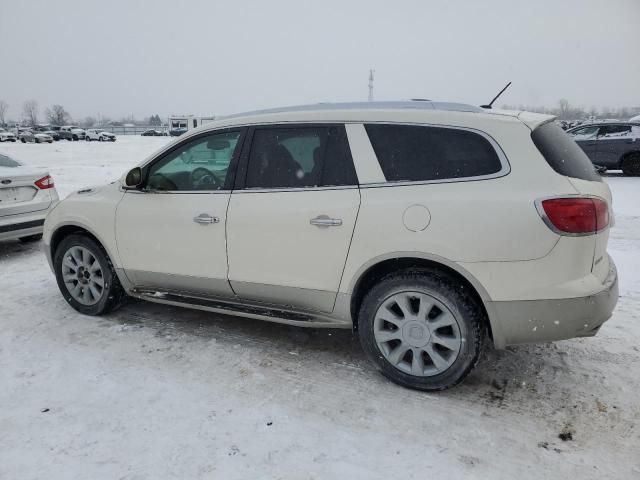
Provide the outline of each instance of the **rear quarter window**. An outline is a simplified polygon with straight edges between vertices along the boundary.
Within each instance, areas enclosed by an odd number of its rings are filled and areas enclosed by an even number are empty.
[[[407,125],[367,124],[365,127],[371,143],[387,181],[430,181],[476,177],[496,174],[502,170],[503,166],[495,150],[489,141],[480,134],[466,130],[441,127]]]
[[[595,181],[602,181],[593,164],[577,143],[565,132],[558,126],[552,122],[549,122],[539,126],[533,130],[531,136],[534,143],[551,168],[558,173],[565,176],[584,180]]]

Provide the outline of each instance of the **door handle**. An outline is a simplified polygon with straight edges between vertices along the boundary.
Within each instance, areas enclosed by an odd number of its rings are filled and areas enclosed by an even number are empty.
[[[204,224],[202,225],[210,224],[214,224],[219,223],[219,218],[217,217],[211,216],[205,213],[203,213],[193,218],[193,221],[199,224]]]
[[[316,226],[320,227],[341,226],[342,224],[342,219],[332,218],[326,215],[320,215],[310,220],[310,224]]]

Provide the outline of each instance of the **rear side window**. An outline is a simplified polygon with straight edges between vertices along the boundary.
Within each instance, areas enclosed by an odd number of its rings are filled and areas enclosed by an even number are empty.
[[[562,175],[579,179],[593,181],[602,181],[600,175],[596,172],[595,168],[587,156],[577,143],[558,126],[554,122],[550,122],[537,127],[531,134],[534,143],[549,165],[558,173]]]
[[[449,128],[401,125],[367,124],[365,128],[381,167],[387,181],[424,181],[454,179],[489,175],[499,173],[502,169],[501,161],[489,141],[479,134],[465,130]]]
[[[253,137],[246,179],[246,188],[298,188],[324,186],[357,185],[357,180],[351,156],[348,150],[343,128],[332,126],[323,127],[302,126],[289,128],[256,128]]]

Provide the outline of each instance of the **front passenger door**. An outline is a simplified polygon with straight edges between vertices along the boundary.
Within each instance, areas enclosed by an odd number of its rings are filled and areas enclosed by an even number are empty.
[[[244,129],[233,129],[220,132],[202,134],[184,141],[143,167],[144,182],[141,189],[126,192],[116,210],[116,236],[118,251],[127,275],[136,286],[172,291],[191,292],[219,296],[234,296],[227,280],[226,217],[236,160],[242,144]]]

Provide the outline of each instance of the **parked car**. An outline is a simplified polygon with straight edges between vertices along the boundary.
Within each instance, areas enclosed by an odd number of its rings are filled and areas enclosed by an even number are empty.
[[[116,142],[116,136],[112,133],[106,131],[102,129],[87,129],[85,139],[88,141],[96,140],[97,141],[107,141]]]
[[[49,135],[44,133],[36,132],[26,129],[24,129],[19,132],[18,136],[19,140],[23,143],[51,143],[55,140]]]
[[[72,126],[61,126],[60,129],[60,138],[63,139],[76,141],[85,139],[86,134],[85,130],[78,127]]]
[[[524,112],[498,113],[468,105],[420,101],[319,105],[236,115],[193,130],[158,151],[113,184],[81,190],[63,200],[45,221],[45,250],[63,296],[72,307],[86,315],[100,315],[118,307],[127,295],[151,301],[302,326],[354,328],[371,360],[383,374],[401,385],[426,390],[444,389],[459,383],[476,365],[486,333],[497,349],[516,344],[593,336],[610,316],[618,298],[617,269],[606,251],[611,211],[611,192],[577,144],[547,115]]]
[[[622,122],[607,122],[578,126],[567,131],[584,151],[590,159],[594,165],[611,170],[622,170],[625,175],[640,176],[640,123]]]
[[[47,125],[40,125],[42,126],[37,126],[33,129],[34,133],[40,133],[48,135],[55,141],[57,141],[60,139],[59,130],[60,126],[59,128],[58,126],[56,131],[56,127],[52,127]]]
[[[0,240],[9,240],[18,239],[22,241],[28,241],[39,240],[42,236],[44,220],[47,212],[53,208],[58,201],[58,197],[53,180],[46,170],[31,168],[4,154],[0,154]]]
[[[167,132],[163,132],[155,129],[148,129],[150,130],[146,130],[140,134],[142,135],[140,136],[168,136]]]
[[[9,131],[2,128],[0,128],[0,142],[16,142],[16,135],[12,132]]]

